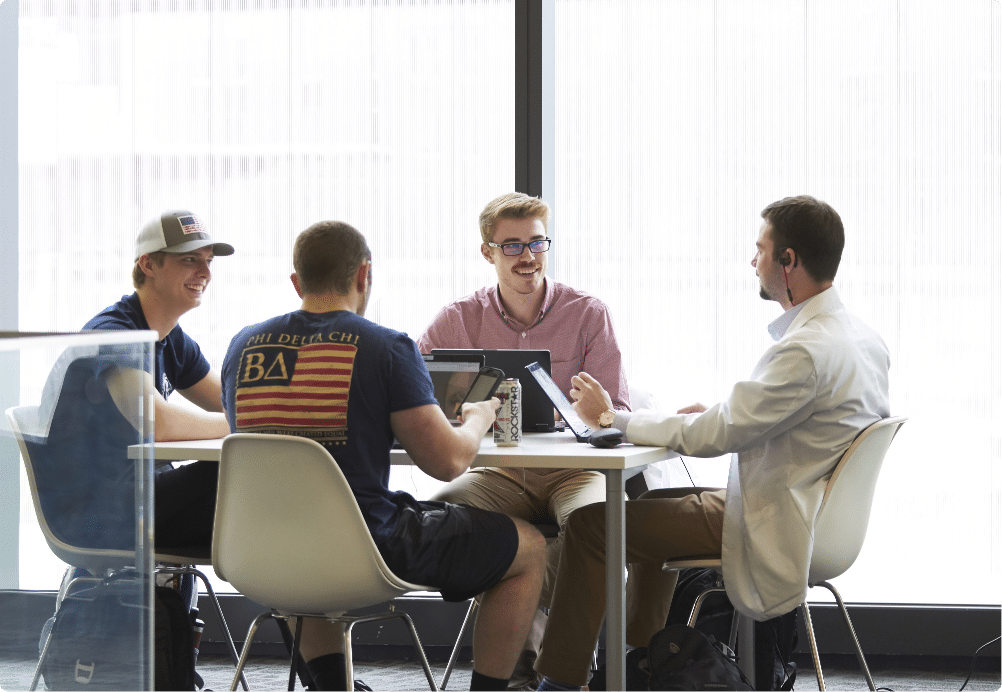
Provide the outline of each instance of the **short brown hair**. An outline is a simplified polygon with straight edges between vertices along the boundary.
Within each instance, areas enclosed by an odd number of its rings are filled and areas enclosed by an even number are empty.
[[[492,241],[497,222],[501,219],[539,219],[546,230],[550,212],[548,205],[540,199],[522,193],[512,192],[497,197],[486,205],[479,217],[480,230],[483,242]]]
[[[302,293],[317,294],[336,292],[343,295],[350,293],[355,274],[363,262],[371,261],[371,253],[363,235],[349,224],[337,221],[323,221],[315,224],[300,233],[295,242],[293,254],[293,263]]]
[[[782,199],[767,206],[760,214],[770,223],[776,258],[787,248],[792,249],[811,277],[817,281],[833,281],[840,263],[845,241],[843,224],[837,212],[828,204],[808,195],[801,195]]]
[[[139,258],[134,264],[132,275],[132,281],[135,288],[137,289],[141,287],[145,284],[146,278],[145,274],[139,265]],[[162,251],[148,253],[150,258],[158,267],[162,267],[167,253]]]

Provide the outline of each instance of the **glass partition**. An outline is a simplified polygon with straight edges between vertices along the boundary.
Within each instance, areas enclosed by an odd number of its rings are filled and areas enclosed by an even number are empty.
[[[153,440],[153,403],[145,383],[152,380],[154,332],[99,332],[70,334],[0,333],[0,402],[5,412],[0,425],[0,484],[5,499],[0,505],[0,610],[4,615],[0,636],[0,689],[30,689],[44,649],[40,689],[68,689],[88,685],[97,689],[152,690],[152,457],[129,459],[128,446]]]

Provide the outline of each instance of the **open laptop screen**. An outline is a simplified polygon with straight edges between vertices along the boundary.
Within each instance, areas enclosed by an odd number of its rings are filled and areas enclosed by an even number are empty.
[[[587,441],[593,432],[576,413],[573,408],[571,403],[559,388],[547,371],[537,363],[530,363],[526,368],[549,399],[564,421],[574,434],[578,441]]]
[[[459,406],[484,363],[483,355],[468,354],[461,356],[442,356],[428,355],[424,356],[433,384],[435,397],[446,416],[454,425],[458,425]]]
[[[550,371],[550,354],[549,350],[509,349],[433,349],[432,354],[435,358],[448,355],[479,354],[485,358],[484,365],[498,368],[505,373],[505,377],[518,379],[522,387],[522,400],[523,432],[551,432],[558,429],[555,425],[553,406],[541,390],[534,378],[528,376],[525,367],[535,361],[546,371]]]

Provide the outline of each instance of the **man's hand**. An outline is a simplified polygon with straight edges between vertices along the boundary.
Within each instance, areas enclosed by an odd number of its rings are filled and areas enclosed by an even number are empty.
[[[708,408],[700,403],[697,403],[681,408],[677,411],[677,414],[702,413],[706,411]]]
[[[464,404],[458,417],[461,423],[465,423],[469,420],[473,419],[475,420],[488,421],[483,433],[493,424],[496,417],[497,412],[500,407],[500,401],[497,397],[493,397],[487,401],[468,403]]]
[[[572,388],[569,394],[574,401],[573,409],[590,428],[599,428],[599,416],[607,410],[613,409],[612,401],[610,396],[597,380],[583,371],[571,379]]]

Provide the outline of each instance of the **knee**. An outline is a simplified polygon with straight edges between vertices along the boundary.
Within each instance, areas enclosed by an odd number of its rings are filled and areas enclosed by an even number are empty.
[[[605,512],[605,506],[603,502],[581,507],[570,514],[564,528],[566,540],[580,539],[597,531],[604,536]]]
[[[546,540],[536,528],[525,522],[518,521],[517,523],[519,530],[519,553],[523,554],[524,560],[534,569],[538,569],[541,573],[544,569],[546,560]]]

